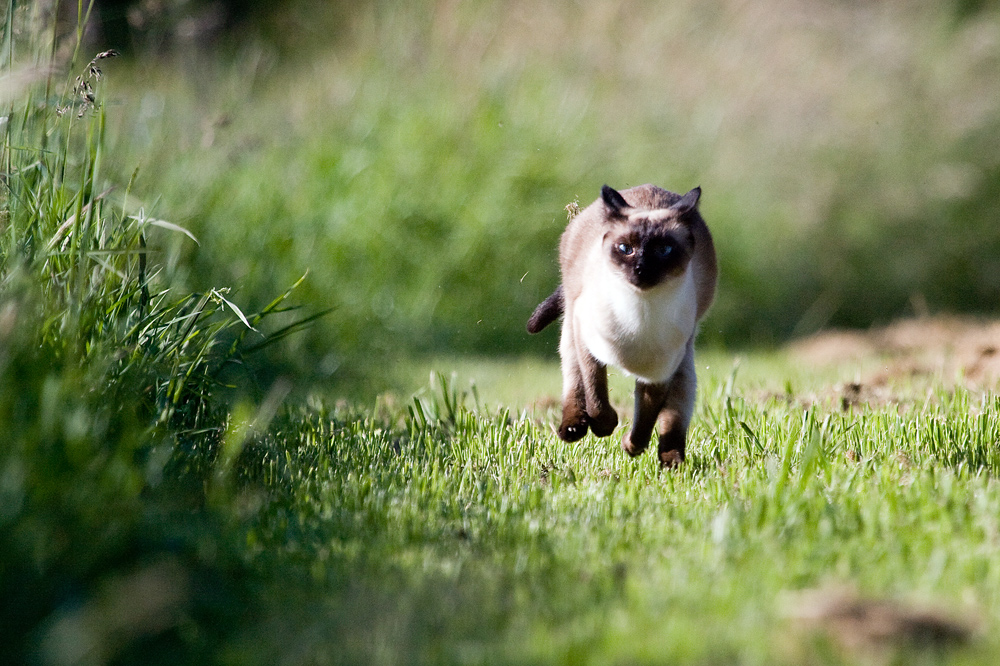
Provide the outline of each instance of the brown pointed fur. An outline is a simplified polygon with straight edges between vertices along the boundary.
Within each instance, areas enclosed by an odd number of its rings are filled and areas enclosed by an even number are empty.
[[[612,434],[619,420],[609,401],[606,366],[597,356],[621,356],[628,359],[626,370],[636,375],[634,424],[621,443],[625,451],[634,457],[646,450],[654,427],[658,433],[658,460],[667,467],[683,462],[688,428],[695,400],[694,337],[697,325],[713,302],[717,279],[717,262],[711,235],[697,208],[700,188],[682,196],[649,184],[617,192],[605,186],[602,196],[569,222],[560,242],[561,286],[534,311],[527,328],[534,334],[564,313],[560,350],[564,383],[562,420],[557,433],[564,441],[576,441],[590,430],[600,437]],[[597,270],[624,280],[614,287],[623,294],[623,300],[632,299],[667,313],[677,312],[677,322],[667,321],[665,326],[673,331],[671,341],[647,345],[616,335],[595,338],[593,319],[616,322],[611,328],[626,326],[613,297],[610,309],[592,305],[607,301],[606,295],[595,300],[594,291],[600,291],[605,278],[594,278]],[[661,237],[670,247],[668,262],[661,262],[651,277],[642,274],[643,258]],[[669,368],[667,377],[642,378],[644,368]],[[592,349],[583,338],[587,337],[602,349]],[[631,247],[641,243],[641,251]]]

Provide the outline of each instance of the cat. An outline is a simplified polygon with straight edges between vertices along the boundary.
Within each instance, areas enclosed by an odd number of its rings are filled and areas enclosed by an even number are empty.
[[[600,438],[613,434],[619,418],[609,401],[606,367],[613,365],[636,377],[634,417],[631,429],[623,438],[622,447],[630,456],[638,456],[648,447],[654,426],[658,432],[658,457],[661,465],[672,468],[684,461],[687,431],[695,402],[694,340],[698,324],[714,300],[718,270],[712,236],[698,209],[701,191],[698,186],[682,196],[649,184],[618,192],[605,184],[598,199],[573,218],[562,235],[559,248],[562,283],[537,307],[527,323],[528,333],[536,333],[564,315],[559,349],[564,383],[562,418],[557,435],[567,442],[577,441],[591,431]]]

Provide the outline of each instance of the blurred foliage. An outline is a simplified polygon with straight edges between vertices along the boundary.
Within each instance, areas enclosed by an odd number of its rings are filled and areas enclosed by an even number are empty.
[[[827,326],[865,326],[916,312],[952,310],[995,313],[999,286],[997,206],[1000,15],[994,7],[915,3],[684,2],[532,3],[512,1],[494,4],[373,2],[335,15],[318,11],[295,56],[256,37],[238,42],[220,59],[197,58],[172,64],[140,57],[119,67],[111,112],[120,174],[141,165],[136,189],[206,241],[182,251],[192,284],[231,283],[252,304],[309,269],[308,300],[337,308],[337,316],[271,357],[275,368],[350,388],[363,379],[386,383],[388,360],[415,353],[447,350],[481,354],[554,353],[555,330],[533,339],[524,334],[524,319],[558,282],[556,247],[568,202],[590,203],[605,182],[621,188],[649,181],[674,190],[704,187],[703,211],[716,237],[722,272],[718,300],[702,330],[703,343],[736,346],[773,343]],[[317,41],[322,25],[338,38]]]
[[[585,202],[603,179],[622,185],[657,167],[662,184],[712,178],[719,192],[706,213],[716,226],[729,282],[705,337],[743,341],[756,329],[777,337],[796,320],[767,317],[852,267],[870,281],[873,265],[901,271],[876,252],[886,233],[935,218],[902,254],[938,241],[941,271],[968,254],[967,275],[991,276],[976,259],[988,240],[995,185],[975,178],[980,161],[949,166],[925,198],[904,207],[907,178],[873,168],[880,160],[920,174],[919,150],[945,150],[926,136],[918,148],[904,122],[898,155],[830,151],[830,174],[843,174],[812,218],[791,204],[812,201],[814,177],[800,162],[764,159],[754,134],[712,124],[713,89],[664,69],[668,89],[636,87],[670,60],[615,56],[617,47],[652,53],[664,33],[684,42],[685,30],[628,15],[633,5],[483,8],[441,4],[432,12],[377,3],[354,14],[343,44],[293,65],[254,39],[219,61],[117,60],[106,50],[87,63],[83,32],[52,28],[54,4],[6,4],[2,35],[0,207],[0,663],[99,664],[611,661],[798,662],[765,600],[836,573],[881,593],[915,589],[981,602],[995,626],[1000,573],[991,543],[997,533],[997,398],[963,391],[913,392],[912,410],[801,407],[786,370],[767,365],[755,376],[786,377],[786,391],[749,386],[769,397],[751,403],[718,368],[704,381],[691,463],[674,475],[587,440],[568,447],[528,416],[466,408],[466,395],[437,376],[435,389],[401,406],[384,397],[373,416],[322,407],[282,408],[283,396],[312,377],[389,375],[394,355],[430,350],[524,351],[522,319],[555,282],[553,251],[569,191]],[[990,97],[984,111],[958,106],[963,142],[946,146],[976,156],[992,142]],[[288,283],[338,312],[307,336],[290,336],[315,318],[287,319]],[[253,354],[270,352],[265,371],[301,370],[291,382],[252,372]],[[786,176],[799,169],[805,183],[746,168],[749,153]],[[884,214],[875,230],[859,212],[878,201]],[[985,663],[996,642],[988,639],[967,660]],[[956,224],[984,234],[967,245]],[[788,158],[804,145],[798,140],[774,154]],[[658,627],[636,641],[635,626]]]
[[[129,195],[130,180],[117,183],[102,170],[105,157],[104,70],[114,53],[105,51],[86,63],[81,56],[67,75],[47,66],[55,31],[30,29],[33,22],[45,23],[45,6],[21,12],[7,5],[2,38],[0,92],[4,105],[0,169],[0,516],[0,662],[62,664],[149,661],[136,655],[155,653],[164,664],[180,653],[195,662],[208,643],[245,615],[242,597],[253,580],[246,563],[230,545],[243,537],[236,515],[216,508],[220,498],[228,500],[228,469],[241,451],[250,426],[233,425],[229,400],[236,400],[253,416],[253,387],[242,367],[245,356],[298,329],[309,317],[272,327],[286,310],[287,291],[258,312],[243,313],[220,287],[193,293],[170,289],[169,270],[158,261],[163,238],[175,235],[193,244],[186,230],[146,215]],[[281,389],[261,404],[270,405],[287,392]]]
[[[357,9],[360,3],[332,2],[325,0],[272,0],[265,2],[250,0],[92,0],[92,20],[88,24],[87,40],[91,44],[103,44],[138,57],[168,57],[187,52],[208,53],[236,48],[248,40],[259,40],[286,56],[293,56],[302,50],[303,41],[329,40],[344,16]],[[63,2],[60,7],[62,16],[68,25],[77,25],[78,4]]]

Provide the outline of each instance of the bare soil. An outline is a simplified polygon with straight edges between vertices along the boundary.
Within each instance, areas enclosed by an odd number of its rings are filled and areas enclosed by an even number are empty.
[[[802,629],[825,634],[850,655],[870,657],[862,661],[873,663],[901,663],[890,658],[898,648],[934,649],[966,643],[977,632],[980,622],[970,610],[960,614],[950,613],[940,608],[899,599],[863,597],[851,588],[825,587],[784,594],[784,614]]]
[[[866,385],[882,386],[895,380],[923,376],[934,376],[949,384],[960,384],[973,388],[995,388],[1000,378],[1000,321],[950,316],[938,316],[897,321],[889,326],[863,331],[827,331],[791,343],[788,350],[796,360],[815,366],[825,366],[876,359],[878,368],[847,392],[859,393]]]

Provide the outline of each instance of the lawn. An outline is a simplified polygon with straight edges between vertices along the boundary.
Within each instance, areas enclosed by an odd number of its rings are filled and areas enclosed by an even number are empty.
[[[660,472],[650,455],[631,461],[612,440],[560,443],[552,432],[554,410],[495,406],[479,390],[481,407],[467,412],[455,383],[442,382],[399,413],[397,427],[348,426],[326,446],[305,446],[306,464],[275,465],[276,476],[304,474],[311,489],[295,497],[299,520],[281,511],[280,538],[297,535],[283,546],[311,561],[315,585],[332,585],[334,595],[286,630],[314,637],[315,658],[405,662],[716,663],[837,663],[871,659],[989,663],[998,649],[989,628],[996,620],[998,505],[997,398],[989,392],[945,387],[938,377],[890,383],[891,405],[845,404],[844,386],[856,384],[860,367],[831,384],[831,372],[794,370],[788,356],[734,358],[709,353],[702,384],[690,458],[679,472]],[[510,365],[500,392],[545,384],[554,368],[532,368]],[[881,609],[890,620],[857,617],[868,605]],[[457,376],[477,372],[467,363]]]
[[[74,480],[77,506],[60,509],[91,526],[85,535],[59,523],[37,489],[5,485],[8,508],[21,490],[21,513],[8,511],[4,574],[9,612],[35,610],[35,622],[15,643],[32,662],[431,663],[992,663],[1000,653],[1000,563],[996,556],[1000,516],[997,394],[930,373],[867,381],[890,362],[871,358],[833,368],[810,368],[791,352],[740,355],[706,351],[698,360],[701,383],[688,460],[680,470],[662,472],[649,454],[633,461],[620,451],[616,437],[566,444],[555,438],[552,361],[502,363],[439,359],[427,366],[441,371],[412,394],[384,395],[373,405],[308,405],[245,411],[230,420],[217,458],[189,451],[187,469],[152,451],[139,457],[140,496],[111,492],[91,461]],[[34,577],[28,590],[9,577],[26,566]],[[627,406],[627,380],[616,377],[612,392]],[[40,522],[62,540],[33,542]],[[91,504],[121,503],[113,516]]]
[[[786,341],[834,322],[853,324],[946,307],[981,312],[995,282],[994,97],[991,10],[825,8],[823,31],[794,13],[760,14],[739,3],[679,3],[669,13],[649,14],[652,3],[582,6],[558,1],[500,7],[375,3],[338,15],[336,40],[300,25],[306,43],[293,55],[251,39],[229,52],[121,58],[53,22],[45,3],[8,3],[4,13],[0,214],[0,664],[682,663],[687,664],[1000,663],[1000,421],[995,324],[925,316],[888,328]],[[631,460],[613,437],[565,444],[554,435],[560,382],[553,331],[527,341],[523,320],[556,282],[554,248],[568,202],[593,197],[602,182],[661,180],[706,179],[706,211],[722,256],[720,299],[700,335],[698,400],[684,466],[662,471],[650,454]],[[772,96],[738,73],[761,64],[779,66]],[[627,425],[632,400],[628,377],[612,374],[612,400]],[[886,34],[895,67],[913,75],[884,80],[858,62],[884,62]],[[788,119],[813,104],[828,122],[819,133]],[[292,1],[289,26],[318,8]],[[831,92],[848,73],[858,88],[842,98]],[[631,106],[620,99],[645,81]]]
[[[279,602],[265,624],[276,628],[240,645],[247,660],[301,651],[304,661],[603,663],[835,663],[860,659],[990,664],[1000,648],[993,637],[1000,600],[996,540],[1000,530],[997,398],[993,393],[943,387],[939,380],[904,380],[886,405],[844,404],[843,388],[816,374],[790,370],[788,358],[707,356],[714,370],[704,370],[690,458],[679,472],[661,472],[650,455],[631,461],[613,439],[565,445],[552,434],[553,409],[493,405],[482,390],[479,409],[466,410],[471,398],[438,377],[435,389],[378,417],[300,415],[258,444],[264,468],[245,480],[260,509],[246,520],[247,539],[265,566],[295,563],[302,587],[293,597],[311,602]],[[509,366],[505,385],[527,387],[551,381],[552,367],[537,369]],[[855,617],[868,603],[888,605],[890,620]]]

